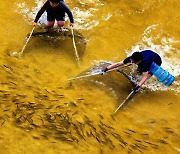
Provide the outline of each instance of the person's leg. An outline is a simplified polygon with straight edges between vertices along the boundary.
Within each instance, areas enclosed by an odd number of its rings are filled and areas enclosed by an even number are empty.
[[[54,25],[55,21],[47,21],[47,26],[48,28],[52,28]]]
[[[51,13],[47,13],[47,28],[52,28],[54,26],[55,20],[55,16]]]
[[[65,25],[65,21],[61,20],[57,21],[57,23],[59,27],[63,27]]]

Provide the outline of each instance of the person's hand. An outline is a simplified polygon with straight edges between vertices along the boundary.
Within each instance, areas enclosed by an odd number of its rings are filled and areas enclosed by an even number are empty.
[[[104,70],[103,69],[101,74],[103,75],[107,73],[108,69],[107,66]]]
[[[37,25],[37,23],[35,22],[33,22],[33,26],[36,27]]]
[[[140,86],[138,85],[134,88],[133,89],[134,93],[137,93],[139,90]]]
[[[70,23],[70,26],[73,27],[74,27],[74,23]]]

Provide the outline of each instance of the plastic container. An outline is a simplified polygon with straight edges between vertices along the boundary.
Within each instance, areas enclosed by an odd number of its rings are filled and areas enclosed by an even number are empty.
[[[150,70],[149,72],[156,76],[159,82],[163,83],[165,86],[170,86],[173,82],[175,79],[175,77],[161,67],[154,62],[151,64]]]

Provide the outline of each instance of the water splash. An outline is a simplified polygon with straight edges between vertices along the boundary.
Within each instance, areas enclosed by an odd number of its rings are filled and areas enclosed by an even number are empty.
[[[80,10],[82,9],[75,7],[77,8],[75,8],[72,10],[74,17],[75,15],[76,24],[77,25],[75,25],[77,29],[84,29],[89,30],[98,25],[99,23],[99,21],[95,20],[91,20],[91,17],[94,15],[91,13],[97,11],[97,9],[91,8],[88,10]]]
[[[179,43],[180,41],[178,41],[168,35],[164,35],[163,30],[162,32],[162,27],[163,26],[155,24],[157,25],[152,25],[148,27],[147,28],[144,32],[142,36],[142,40],[136,44],[137,45],[132,46],[131,50],[127,50],[126,52],[128,56],[132,54],[132,53],[136,51],[148,49],[152,50],[156,52],[161,56],[162,60],[162,67],[168,71],[177,78],[180,74],[180,63],[178,58],[177,57],[177,56],[179,50],[178,49],[173,47],[174,42],[175,43]],[[147,88],[151,89],[153,91],[160,90],[164,91],[171,90],[178,92],[180,92],[180,90],[179,86],[180,82],[178,79],[169,87],[167,87],[158,82],[155,77],[152,77],[144,86]]]
[[[35,0],[35,2],[36,6],[30,10],[25,2],[21,3],[18,3],[16,4],[18,9],[14,10],[16,12],[23,15],[24,18],[26,22],[29,22],[27,23],[31,24],[33,20],[34,20],[37,13],[42,6],[43,6],[44,2],[43,0]],[[46,17],[47,19],[47,13],[45,12],[41,17],[38,22],[40,24],[46,24],[47,22]]]

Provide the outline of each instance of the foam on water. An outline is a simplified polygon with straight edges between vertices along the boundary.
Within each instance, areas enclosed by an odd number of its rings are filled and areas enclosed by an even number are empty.
[[[161,56],[162,60],[162,67],[168,71],[177,78],[180,74],[180,64],[179,60],[176,56],[179,50],[173,47],[174,42],[175,43],[179,43],[180,41],[178,41],[171,37],[163,36],[163,34],[160,30],[159,32],[159,27],[161,30],[161,26],[159,25],[152,25],[148,27],[147,27],[142,36],[142,40],[136,44],[137,45],[132,46],[131,50],[127,50],[126,52],[128,56],[132,54],[132,53],[136,51],[148,49],[152,50],[156,52]],[[158,82],[156,78],[153,76],[152,78],[148,80],[144,86],[154,91],[159,90],[165,91],[168,90],[174,90],[172,91],[180,92],[180,90],[179,86],[180,82],[178,79],[169,87],[167,87]],[[152,34],[157,31],[158,31],[158,34],[155,36]],[[161,43],[157,44],[156,43],[157,41]]]
[[[18,9],[14,11],[17,12],[23,15],[23,16],[28,23],[29,21],[29,24],[32,24],[33,19],[34,20],[37,13],[42,6],[43,6],[44,2],[43,0],[35,0],[35,2],[36,6],[30,10],[25,2],[21,3],[17,3],[17,5]],[[46,11],[41,17],[39,21],[37,21],[41,24],[45,24],[47,23],[46,16],[47,16]]]
[[[79,8],[75,7],[72,11],[76,21],[75,28],[80,29],[85,29],[87,30],[91,29],[99,24],[99,22],[100,21],[92,20],[89,18],[93,16],[94,15],[90,12],[95,12],[96,10],[97,9],[91,8],[88,10],[82,10]]]
[[[97,11],[98,11],[97,6],[100,6],[105,5],[103,3],[98,0],[78,0],[79,3],[83,6],[88,6],[88,8],[84,9],[84,7],[80,8],[82,7],[76,7],[72,9],[72,11],[75,21],[75,28],[78,29],[85,30],[89,30],[97,26],[98,26],[99,22],[99,20],[96,20],[92,19],[92,18]]]

